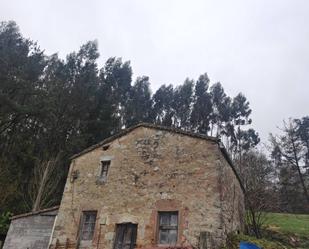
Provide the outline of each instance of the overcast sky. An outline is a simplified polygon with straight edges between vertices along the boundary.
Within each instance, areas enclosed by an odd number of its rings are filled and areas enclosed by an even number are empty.
[[[197,79],[200,74],[207,72],[212,82],[220,81],[228,94],[232,97],[241,91],[246,95],[251,104],[254,127],[266,142],[269,132],[277,132],[276,127],[281,125],[283,118],[309,116],[309,0],[303,0],[210,0],[108,0],[0,0],[0,16],[2,20],[15,20],[24,36],[37,41],[47,54],[58,52],[61,57],[72,51],[77,50],[85,41],[97,39],[101,56],[99,62],[101,66],[109,56],[118,56],[131,61],[135,76],[146,75],[150,77],[153,92],[162,84],[181,84],[186,77]]]

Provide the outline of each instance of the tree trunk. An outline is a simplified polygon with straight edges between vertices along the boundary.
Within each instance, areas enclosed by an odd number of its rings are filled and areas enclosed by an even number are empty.
[[[309,197],[308,193],[303,176],[300,169],[299,162],[297,156],[294,140],[292,138],[291,141],[292,139],[293,152],[295,160],[297,171],[300,179],[304,194],[308,204],[309,204]]]
[[[300,170],[299,166],[297,166],[297,169],[298,173],[303,189],[304,194],[308,204],[309,204],[309,197],[307,189],[304,181],[303,176]]]
[[[260,227],[256,219],[255,212],[251,207],[249,207],[250,211],[249,212],[251,213],[252,223],[252,228],[255,235],[257,239],[260,239],[261,238]]]
[[[47,178],[47,176],[49,172],[50,165],[50,161],[48,161],[44,170],[42,178],[40,182],[38,192],[33,206],[32,211],[38,211],[41,207],[41,203],[44,189],[46,184]]]

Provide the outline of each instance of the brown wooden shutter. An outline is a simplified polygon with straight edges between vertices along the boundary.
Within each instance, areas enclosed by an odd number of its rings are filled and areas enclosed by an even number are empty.
[[[117,224],[116,229],[116,235],[114,245],[114,249],[132,249],[135,247],[137,232],[137,225],[135,224],[130,223],[127,223],[123,224]]]

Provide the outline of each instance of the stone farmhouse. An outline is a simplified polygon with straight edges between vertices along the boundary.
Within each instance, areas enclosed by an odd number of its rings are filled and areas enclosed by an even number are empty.
[[[244,215],[244,192],[243,187],[232,163],[226,151],[217,138],[155,125],[142,123],[127,129],[73,156],[58,214],[50,231],[50,239],[47,246],[51,249],[69,248],[108,249],[125,249],[142,248],[146,249],[165,248],[194,248],[209,249],[220,248],[224,243],[228,233],[241,231],[243,227]]]

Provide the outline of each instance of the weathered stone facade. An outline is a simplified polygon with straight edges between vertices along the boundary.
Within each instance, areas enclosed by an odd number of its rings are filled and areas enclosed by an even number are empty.
[[[244,193],[231,165],[222,152],[216,139],[175,131],[165,128],[142,124],[137,126],[122,134],[111,138],[75,156],[72,160],[52,239],[53,248],[66,244],[67,248],[76,248],[78,242],[82,212],[97,210],[94,234],[91,243],[87,248],[97,248],[112,249],[114,245],[116,224],[129,223],[137,224],[136,248],[151,248],[158,246],[158,211],[178,211],[178,221],[177,244],[173,246],[192,247],[199,247],[201,243],[201,235],[205,240],[202,247],[217,248],[225,241],[226,234],[231,231],[242,230],[244,210]],[[101,171],[101,160],[110,160],[111,164],[109,168],[106,182],[97,181]]]

